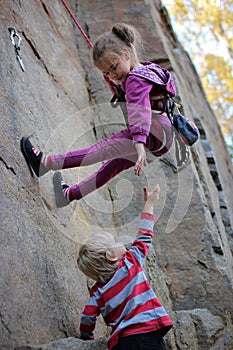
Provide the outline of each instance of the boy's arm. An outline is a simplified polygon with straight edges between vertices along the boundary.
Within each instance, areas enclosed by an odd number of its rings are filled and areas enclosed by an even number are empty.
[[[148,189],[145,187],[143,188],[144,192],[144,206],[143,210],[141,214],[141,218],[139,230],[138,234],[145,234],[149,235],[153,238],[153,226],[155,221],[155,217],[153,212],[155,203],[158,201],[159,197],[160,188],[158,184],[151,192],[148,192]]]
[[[96,317],[90,316],[85,313],[85,308],[81,316],[80,327],[80,338],[84,340],[89,340],[94,339],[94,332],[96,321]]]
[[[147,188],[144,188],[144,207],[141,216],[140,224],[138,232],[138,236],[132,245],[130,250],[134,255],[140,264],[141,266],[144,262],[145,258],[147,255],[150,247],[152,243],[152,239],[154,235],[153,228],[155,220],[155,217],[153,213],[154,205],[158,201],[160,189],[158,184],[150,193]]]
[[[85,340],[94,340],[94,336],[91,334],[87,332],[81,331],[80,329],[80,339]]]
[[[159,199],[160,188],[158,184],[157,185],[149,194],[147,187],[144,187],[144,205],[143,212],[146,212],[150,214],[153,214],[154,206],[155,204]]]
[[[81,315],[80,326],[80,338],[84,340],[89,340],[94,339],[94,331],[96,323],[96,319],[98,315],[99,317],[100,311],[96,299],[93,293],[91,293],[91,295]]]

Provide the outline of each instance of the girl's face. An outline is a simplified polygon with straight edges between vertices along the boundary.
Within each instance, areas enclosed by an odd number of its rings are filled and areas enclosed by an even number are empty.
[[[132,68],[134,68],[131,63],[131,59],[130,55],[129,50],[125,49],[123,49],[122,54],[118,55],[112,52],[107,52],[102,58],[101,57],[96,65],[96,66],[102,73],[107,75],[111,79],[117,82],[118,83],[122,83],[126,80],[127,76],[127,75]]]

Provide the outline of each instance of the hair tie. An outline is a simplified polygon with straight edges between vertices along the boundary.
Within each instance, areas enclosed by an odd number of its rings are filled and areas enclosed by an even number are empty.
[[[127,36],[122,33],[118,31],[114,28],[113,28],[111,33],[116,36],[116,37],[122,41],[129,47],[131,46],[130,40],[129,40]]]

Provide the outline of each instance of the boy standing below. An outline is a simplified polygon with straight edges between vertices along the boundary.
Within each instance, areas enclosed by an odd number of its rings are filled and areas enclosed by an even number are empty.
[[[82,340],[93,339],[96,317],[102,314],[106,325],[112,328],[111,336],[108,341],[108,349],[111,350],[165,350],[163,337],[172,326],[172,322],[151,287],[143,270],[143,265],[149,249],[152,244],[153,232],[153,227],[155,219],[153,212],[154,205],[159,198],[160,189],[158,185],[150,192],[144,187],[144,207],[136,240],[132,243],[131,248],[127,251],[123,244],[115,241],[114,237],[109,233],[96,234],[86,240],[79,250],[79,255],[77,260],[79,269],[85,274],[96,281],[90,292],[90,297],[81,316],[80,332]]]

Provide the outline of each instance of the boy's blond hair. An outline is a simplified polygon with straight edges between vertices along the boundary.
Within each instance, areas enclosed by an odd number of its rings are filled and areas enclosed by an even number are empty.
[[[111,261],[107,259],[106,254],[114,257],[114,252],[112,248],[116,243],[113,235],[105,232],[106,233],[99,233],[95,234],[86,240],[82,245],[79,250],[77,261],[78,266],[81,271],[86,275],[96,281],[101,283],[105,283],[113,274],[115,272],[119,262]]]

